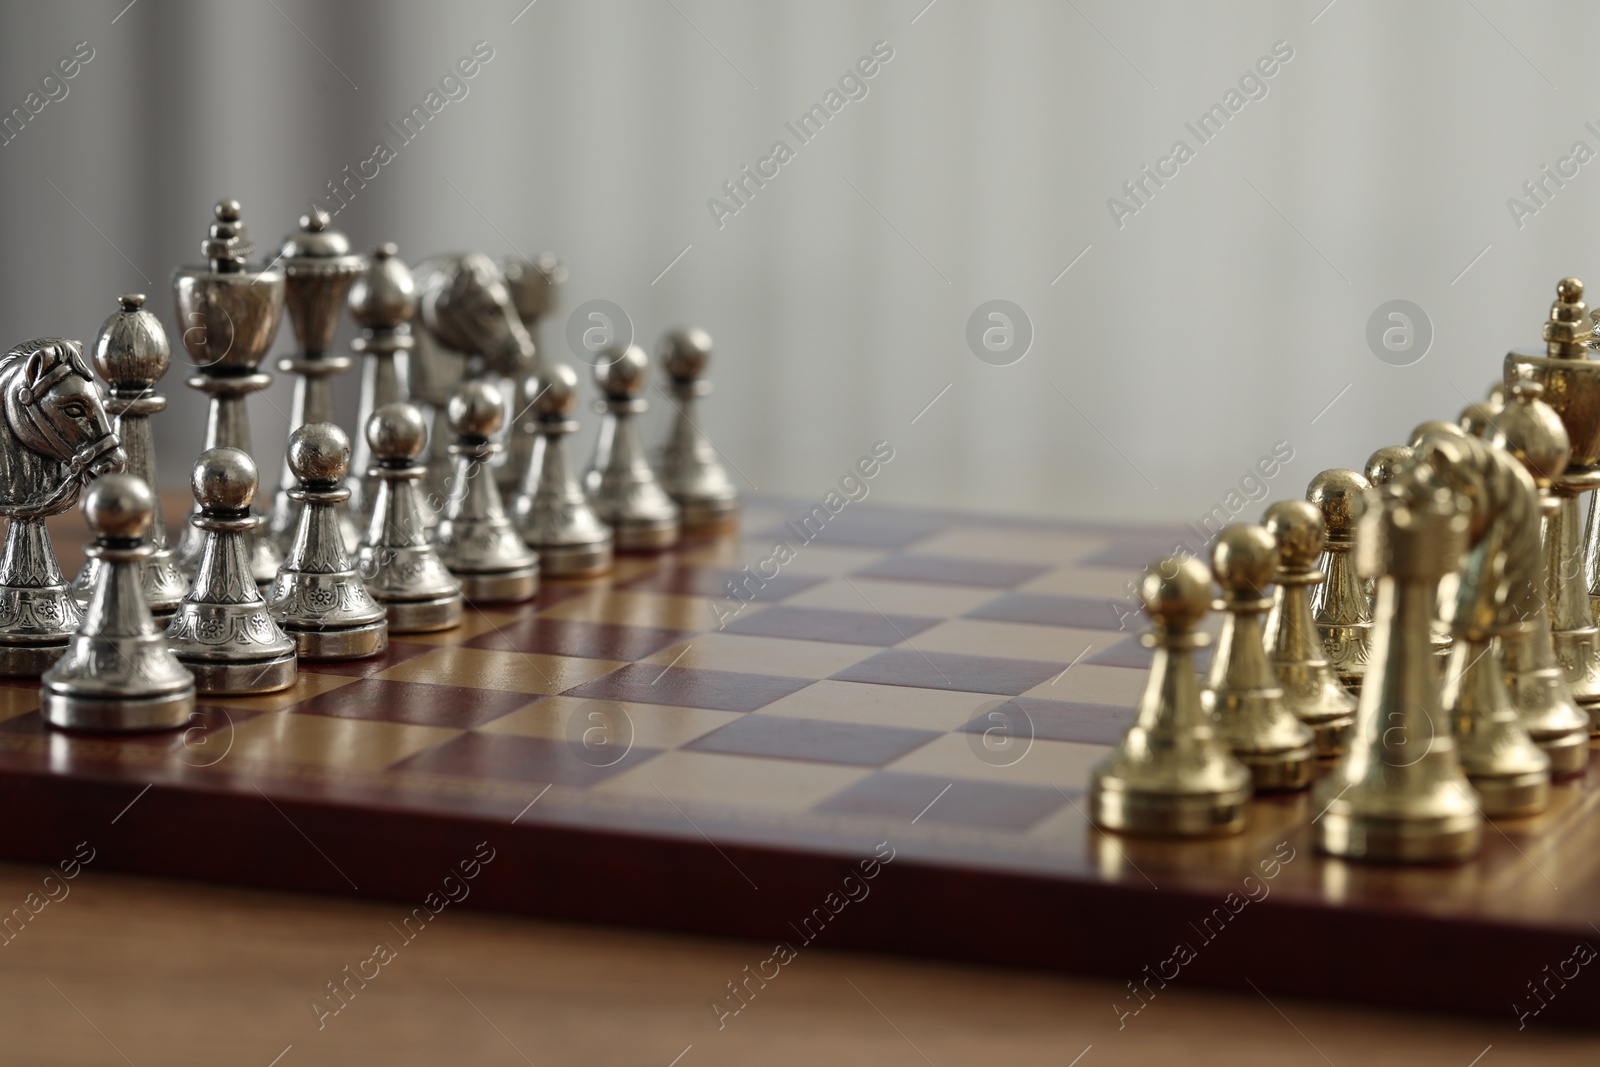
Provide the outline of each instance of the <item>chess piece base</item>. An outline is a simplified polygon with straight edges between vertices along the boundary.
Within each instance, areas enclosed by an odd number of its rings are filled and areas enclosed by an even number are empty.
[[[1581,706],[1587,708],[1600,702],[1600,631],[1592,626],[1578,630],[1554,631],[1551,636],[1557,657],[1566,669],[1568,682],[1573,699]],[[1592,708],[1590,714],[1595,717]]]
[[[271,659],[246,661],[224,662],[201,660],[179,656],[179,661],[194,674],[197,692],[216,695],[246,695],[275,692],[294,685],[297,673],[295,653],[291,652]]]
[[[1584,773],[1588,767],[1590,752],[1588,738],[1581,730],[1567,734],[1533,739],[1535,743],[1550,758],[1550,773],[1552,777],[1568,777]]]
[[[1344,754],[1348,749],[1354,730],[1354,716],[1343,716],[1338,718],[1317,722],[1304,719],[1300,720],[1313,732],[1315,754],[1318,759],[1334,759]]]
[[[40,644],[0,644],[0,676],[11,677],[38,677],[51,667],[65,652],[69,642],[64,638],[60,643]]]
[[[41,689],[41,714],[49,725],[63,729],[99,732],[143,732],[177,728],[191,722],[195,709],[196,690],[192,686],[176,693],[142,698],[96,698],[56,692],[47,684]]]
[[[1257,791],[1285,791],[1302,789],[1309,785],[1313,776],[1317,751],[1315,745],[1310,744],[1288,750],[1275,752],[1254,752],[1231,749],[1232,755],[1249,769],[1253,787]]]
[[[613,524],[614,546],[617,551],[634,552],[655,552],[669,548],[676,544],[680,535],[680,525],[677,519],[634,521],[620,521]]]
[[[1218,837],[1239,833],[1244,828],[1247,804],[1251,793],[1249,787],[1222,793],[1157,793],[1130,788],[1123,780],[1097,774],[1090,786],[1090,818],[1099,827],[1133,835],[1163,837]]]
[[[1505,776],[1468,776],[1469,781],[1478,794],[1481,809],[1484,815],[1493,818],[1514,818],[1534,815],[1548,807],[1550,793],[1549,774],[1545,771]]]
[[[1335,802],[1317,822],[1316,843],[1323,852],[1346,859],[1399,863],[1452,863],[1464,861],[1476,853],[1481,841],[1481,821],[1476,812],[1415,819],[1400,819],[1352,810],[1349,804]]]
[[[479,603],[506,603],[526,601],[537,595],[539,568],[536,564],[511,570],[492,572],[452,572],[460,584],[462,595],[466,601]]]
[[[610,543],[600,542],[586,544],[551,546],[534,546],[538,551],[541,569],[546,577],[559,578],[584,578],[596,576],[610,572],[613,562],[613,549]]]
[[[388,625],[385,619],[366,625],[323,630],[302,630],[285,628],[285,633],[295,642],[297,655],[302,659],[317,661],[337,661],[367,658],[384,652],[388,646]]]
[[[464,614],[463,597],[458,593],[452,593],[432,599],[406,601],[396,600],[380,600],[386,610],[389,633],[421,633],[450,629],[461,624]]]
[[[684,531],[699,534],[706,534],[730,532],[738,527],[739,509],[739,500],[735,497],[730,499],[680,500],[680,518]]]

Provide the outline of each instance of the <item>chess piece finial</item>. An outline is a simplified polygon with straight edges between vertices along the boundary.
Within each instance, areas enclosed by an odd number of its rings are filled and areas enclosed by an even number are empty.
[[[464,615],[461,588],[439,558],[419,515],[416,486],[426,476],[426,468],[419,461],[427,448],[427,425],[420,411],[410,403],[396,402],[377,408],[364,429],[374,460],[373,472],[380,482],[355,562],[370,594],[386,608],[390,633],[414,633],[450,629],[460,624]]]
[[[1413,430],[1408,440],[1408,447],[1414,450],[1424,436],[1431,433],[1458,436],[1466,436],[1466,431],[1456,422],[1451,422],[1443,420],[1427,420],[1418,424]]]
[[[1487,401],[1468,403],[1458,415],[1457,424],[1468,436],[1486,438],[1491,434],[1493,422],[1503,405],[1497,406]]]
[[[350,497],[345,484],[351,451],[349,437],[333,423],[308,423],[291,433],[286,449],[288,467],[296,483],[289,496],[300,506],[300,516],[281,571],[267,596],[268,609],[275,621],[295,643],[298,656],[307,660],[350,660],[376,655],[387,649],[387,611],[371,597],[351,561],[334,510]]]
[[[1217,717],[1217,735],[1250,771],[1255,790],[1298,790],[1310,784],[1316,751],[1314,733],[1285,706],[1284,693],[1266,651],[1262,621],[1274,602],[1269,589],[1280,564],[1274,536],[1260,525],[1230,524],[1220,531],[1213,544],[1212,571],[1223,595],[1216,605],[1226,615],[1201,696],[1203,706]]]
[[[203,451],[193,469],[191,485],[199,512],[189,521],[204,534],[193,586],[169,621],[166,636],[174,654],[193,674],[198,692],[212,694],[251,694],[278,691],[293,684],[297,673],[295,644],[274,622],[250,570],[248,536],[262,521],[250,511],[258,486],[257,466],[249,454],[235,448],[221,447]]]
[[[1191,557],[1174,556],[1152,563],[1143,573],[1138,592],[1152,625],[1140,641],[1155,652],[1133,725],[1105,759],[1093,768],[1089,789],[1090,819],[1102,828],[1136,834],[1189,837],[1221,836],[1241,831],[1251,790],[1251,772],[1231,754],[1215,729],[1213,717],[1204,709],[1192,652],[1210,642],[1209,636],[1198,629],[1210,602],[1211,575],[1203,565]]]
[[[1408,446],[1381,448],[1369,458],[1365,474],[1371,485],[1378,490],[1387,486],[1398,472],[1412,462],[1416,448],[1429,434],[1462,437],[1468,434],[1459,424],[1436,420],[1428,420],[1417,425],[1411,433]],[[1448,658],[1453,642],[1451,620],[1454,610],[1458,575],[1453,571],[1441,579],[1439,591],[1439,606],[1433,633],[1433,644],[1436,654]],[[1370,602],[1375,595],[1375,583],[1369,580],[1364,583]]]
[[[234,200],[218,201],[209,235],[201,245],[206,264],[180,267],[173,274],[173,295],[181,339],[196,371],[185,383],[210,398],[203,448],[232,447],[248,453],[253,450],[246,397],[271,385],[272,377],[258,368],[274,341],[281,321],[286,294],[284,269],[273,264],[253,271],[246,263],[254,248],[242,222],[240,204]],[[260,588],[269,587],[283,560],[277,544],[257,529],[246,534],[251,574]],[[197,567],[204,534],[192,521],[185,527],[177,547],[177,564],[190,573]]]
[[[1587,352],[1582,350],[1593,337],[1593,325],[1590,321],[1584,299],[1584,285],[1579,279],[1568,277],[1557,283],[1556,296],[1543,330],[1549,358],[1587,359]]]
[[[711,392],[711,383],[704,378],[712,350],[712,337],[703,329],[693,328],[665,333],[658,346],[658,354],[668,378],[674,413],[671,428],[660,454],[658,470],[662,486],[680,507],[684,529],[699,532],[723,531],[737,523],[738,493],[696,418],[699,400]]]
[[[536,378],[537,387],[530,411],[538,435],[525,477],[512,501],[512,518],[525,542],[538,553],[542,572],[551,577],[589,577],[610,571],[613,561],[613,535],[610,527],[600,520],[572,468],[566,442],[579,426],[573,417],[578,401],[578,379],[572,368],[564,364],[548,364]]]
[[[346,298],[356,279],[366,271],[365,258],[352,252],[347,236],[331,226],[331,217],[319,207],[300,217],[298,230],[286,236],[277,255],[285,274],[285,303],[298,348],[296,355],[278,360],[278,371],[295,376],[288,430],[290,434],[307,423],[334,422],[332,378],[351,369],[351,358],[331,351]],[[298,525],[300,505],[288,494],[295,484],[294,476],[285,461],[268,518],[266,533],[285,551]],[[353,549],[359,535],[346,507],[339,503],[333,511],[348,548]]]
[[[1367,663],[1372,619],[1371,607],[1362,581],[1356,572],[1352,552],[1355,546],[1357,524],[1366,507],[1366,492],[1372,487],[1364,476],[1354,471],[1333,468],[1317,474],[1308,487],[1306,499],[1322,513],[1327,542],[1319,566],[1327,577],[1320,596],[1313,600],[1314,617],[1328,658],[1340,681],[1351,693],[1359,693]]]
[[[593,372],[601,394],[602,423],[593,459],[584,482],[600,518],[612,527],[618,550],[654,551],[676,544],[680,531],[679,508],[665,492],[647,461],[636,418],[649,408],[643,396],[648,375],[648,357],[637,344],[604,350]]]
[[[349,311],[362,330],[351,346],[361,357],[361,374],[356,425],[364,429],[377,407],[410,399],[410,357],[415,342],[411,322],[415,311],[416,284],[395,243],[383,243],[370,251],[366,270],[355,279],[348,296]],[[367,520],[376,483],[369,471],[372,462],[364,431],[356,436],[348,481],[352,496],[346,508],[360,529]]]
[[[435,531],[435,542],[441,558],[460,584],[465,599],[476,602],[513,602],[526,600],[537,594],[538,562],[506,515],[488,460],[502,448],[492,440],[504,421],[504,399],[498,387],[487,381],[471,381],[460,386],[448,404],[448,416],[455,440],[451,450],[456,462],[449,498]]]
[[[502,260],[501,269],[517,312],[535,346],[535,355],[526,373],[508,383],[507,394],[516,410],[507,430],[507,461],[495,470],[503,495],[509,497],[525,479],[538,433],[533,420],[525,417],[533,402],[535,383],[542,365],[540,354],[544,350],[538,327],[556,310],[561,289],[568,279],[568,266],[553,254],[544,253],[531,260],[518,256]]]
[[[1463,497],[1420,476],[1401,475],[1361,518],[1356,550],[1360,572],[1377,580],[1378,594],[1368,674],[1362,690],[1350,751],[1314,789],[1310,807],[1322,813],[1314,824],[1317,846],[1325,852],[1344,858],[1413,863],[1451,862],[1469,858],[1480,846],[1483,819],[1471,788],[1461,770],[1450,724],[1440,703],[1439,660],[1431,653],[1430,632],[1439,578],[1460,565],[1470,522]]]
[[[1550,758],[1531,740],[1507,685],[1503,638],[1528,634],[1542,605],[1536,583],[1543,566],[1540,550],[1541,512],[1537,487],[1528,471],[1509,453],[1479,439],[1428,433],[1417,444],[1417,463],[1426,465],[1438,479],[1470,503],[1466,550],[1453,611],[1454,646],[1446,672],[1442,703],[1452,725],[1461,767],[1478,793],[1483,814],[1494,818],[1533,815],[1549,804]]]
[[[94,343],[93,364],[108,386],[104,404],[127,456],[127,471],[151,486],[159,485],[154,444],[149,419],[166,408],[167,400],[154,390],[171,365],[168,337],[159,319],[144,307],[144,294],[123,294],[117,311],[104,322]],[[155,618],[166,622],[190,586],[169,544],[158,494],[152,497],[153,516],[148,542],[150,552],[140,565],[144,602]],[[97,558],[90,556],[72,586],[81,607],[87,605],[103,567]]]
[[[1274,578],[1274,609],[1266,643],[1270,660],[1283,690],[1285,707],[1313,732],[1318,757],[1333,758],[1345,752],[1353,726],[1356,700],[1344,689],[1328,661],[1312,614],[1310,590],[1326,580],[1317,564],[1327,541],[1321,512],[1307,501],[1290,500],[1274,503],[1267,510],[1262,524],[1278,546],[1279,568]]]
[[[1583,773],[1588,766],[1590,717],[1575,701],[1552,642],[1549,610],[1550,574],[1546,565],[1529,578],[1534,588],[1512,590],[1531,615],[1529,627],[1508,632],[1501,637],[1508,684],[1526,730],[1550,759],[1552,776],[1561,777]],[[1560,512],[1561,500],[1553,488],[1566,469],[1571,449],[1565,427],[1552,408],[1541,399],[1543,387],[1536,381],[1520,376],[1510,385],[1511,400],[1496,418],[1492,443],[1504,449],[1528,471],[1540,494],[1540,509],[1547,520]]]
[[[1364,477],[1371,486],[1380,488],[1388,483],[1397,471],[1412,461],[1413,449],[1408,445],[1382,447],[1373,452],[1367,461],[1364,470]]]
[[[142,572],[154,549],[145,539],[154,528],[155,497],[147,483],[134,474],[112,473],[95,479],[84,494],[83,514],[95,540],[85,551],[97,563],[99,572],[81,623],[62,656],[41,678],[40,711],[47,724],[61,728],[96,731],[141,731],[176,728],[192,720],[196,689],[193,676],[172,654],[162,628],[148,610],[141,589],[147,582]]]

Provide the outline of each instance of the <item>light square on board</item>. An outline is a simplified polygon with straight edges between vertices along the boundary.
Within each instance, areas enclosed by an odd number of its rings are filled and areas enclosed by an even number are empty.
[[[946,621],[916,636],[914,646],[926,652],[945,652],[1059,663],[1065,666],[1081,656],[1090,655],[1117,642],[1122,636],[1098,631],[1021,623],[960,618]]]
[[[1020,695],[1047,700],[1074,701],[1105,705],[1134,706],[1143,690],[1147,677],[1145,672],[1091,664],[1086,657],[1064,673],[1033,687]]]
[[[544,695],[556,694],[597,678],[623,665],[620,661],[613,661],[464,647],[443,647],[401,663],[377,676],[384,680],[418,682],[440,685],[459,685],[467,681],[474,688]]]
[[[427,726],[287,713],[258,715],[235,727],[232,747],[220,766],[225,769],[237,769],[237,761],[308,764],[367,771],[383,769],[460,734],[457,730]]]
[[[900,615],[927,616],[946,618],[958,616],[994,599],[997,594],[993,588],[952,585],[926,585],[903,581],[881,581],[859,577],[841,578],[830,580],[786,599],[783,605],[855,611],[881,612],[891,616]]]
[[[870,684],[824,679],[774,702],[755,714],[788,716],[890,727],[947,731],[958,730],[984,709],[998,705],[1006,699],[990,694]]]
[[[568,741],[596,754],[604,751],[608,745],[636,745],[657,749],[677,748],[743,717],[744,713],[668,705],[656,705],[564,696],[555,696],[530,704],[481,727],[481,731]]]
[[[784,761],[767,758],[678,750],[662,754],[595,787],[595,793],[618,794],[661,802],[665,799],[685,807],[713,805],[741,809],[762,809],[801,813],[872,773],[872,768]]]
[[[714,602],[726,612],[740,609],[738,602],[726,603],[722,599],[654,592],[595,589],[570,599],[543,612],[545,618],[689,631],[715,630],[718,624],[718,614],[711,609]],[[740,615],[763,609],[761,604],[744,604]]]
[[[814,679],[828,676],[859,662],[879,650],[874,646],[712,632],[702,634],[656,652],[640,662],[660,665]]]
[[[974,780],[1060,788],[1069,792],[1085,789],[1091,768],[1110,752],[1109,746],[1037,739],[1028,744],[1017,743],[1016,750],[986,748],[982,734],[953,733],[944,735],[888,764],[884,769],[896,772],[944,777],[948,780]]]

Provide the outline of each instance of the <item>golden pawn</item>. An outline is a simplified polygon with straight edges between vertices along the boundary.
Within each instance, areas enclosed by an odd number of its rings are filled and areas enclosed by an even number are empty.
[[[1313,732],[1318,757],[1331,758],[1345,753],[1358,702],[1341,686],[1324,652],[1311,609],[1310,590],[1326,580],[1323,573],[1316,565],[1326,542],[1321,513],[1306,501],[1280,501],[1268,507],[1263,524],[1276,541],[1279,559],[1273,610],[1266,637],[1269,656],[1283,690],[1285,707]]]
[[[1314,619],[1326,654],[1341,684],[1354,694],[1359,694],[1368,659],[1372,619],[1371,606],[1361,578],[1356,573],[1352,552],[1356,543],[1356,526],[1365,509],[1365,494],[1371,485],[1363,475],[1348,469],[1325,470],[1312,479],[1305,499],[1321,512],[1325,529],[1325,546],[1319,566],[1327,578],[1313,602]]]
[[[1457,496],[1446,489],[1411,483],[1402,475],[1361,517],[1357,551],[1360,572],[1377,579],[1377,614],[1372,633],[1371,654],[1350,751],[1313,792],[1312,806],[1321,813],[1314,822],[1318,848],[1337,857],[1398,862],[1461,861],[1475,853],[1481,842],[1482,816],[1457,759],[1455,745],[1441,706],[1438,658],[1431,654],[1430,635],[1439,577],[1458,567],[1466,542],[1468,518]]]
[[[1138,592],[1153,626],[1141,635],[1141,642],[1155,652],[1135,721],[1110,754],[1093,768],[1089,789],[1090,817],[1097,826],[1126,833],[1186,837],[1222,836],[1242,831],[1251,790],[1249,771],[1231,755],[1216,734],[1211,716],[1203,709],[1192,653],[1210,641],[1197,627],[1207,612],[1211,581],[1207,568],[1191,557],[1172,556],[1149,565],[1142,577]]]
[[[1311,781],[1316,751],[1314,734],[1287,709],[1283,690],[1266,652],[1263,618],[1274,602],[1266,591],[1278,569],[1278,552],[1273,536],[1261,526],[1231,523],[1218,534],[1213,546],[1212,570],[1223,595],[1214,606],[1227,613],[1201,696],[1203,706],[1216,716],[1219,737],[1228,745],[1233,755],[1248,767],[1256,790],[1290,790],[1304,788]]]

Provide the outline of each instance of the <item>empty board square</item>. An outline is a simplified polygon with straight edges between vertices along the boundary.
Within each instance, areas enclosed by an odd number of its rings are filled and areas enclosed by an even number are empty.
[[[1088,597],[1043,595],[1035,593],[1010,592],[967,613],[965,617],[973,619],[1087,629],[1118,630],[1120,621],[1118,613],[1106,599]]]
[[[735,620],[725,628],[730,633],[888,647],[906,640],[941,621],[935,617],[908,615],[885,615],[870,611],[851,611],[789,606],[785,604],[773,606],[762,612]]]
[[[545,618],[690,631],[717,629],[719,616],[713,609],[713,604],[727,610],[722,598],[693,597],[644,591],[631,591],[600,588],[589,590],[542,613]],[[743,609],[749,611],[763,610],[759,604]]]
[[[644,762],[657,754],[658,750],[635,747],[618,756],[612,750],[592,751],[564,740],[478,732],[470,732],[436,746],[400,764],[397,769],[423,773],[583,787],[597,783]]]
[[[683,668],[726,671],[737,673],[802,678],[808,682],[826,677],[872,655],[872,646],[754,636],[722,632],[697,635],[680,646],[669,647],[647,658],[644,663]]]
[[[775,601],[820,584],[824,579],[817,576],[799,575],[781,571],[769,578],[752,569],[712,568],[689,566],[672,566],[631,581],[620,587],[629,591],[645,591],[685,596],[718,597],[736,597],[741,600]]]
[[[685,817],[684,827],[705,826],[718,810],[733,811],[764,810],[797,815],[872,772],[869,768],[830,764],[805,763],[676,749],[666,752],[595,787],[597,795],[613,794],[646,801]]]
[[[1068,804],[1067,798],[1053,788],[1005,783],[943,779],[936,777],[883,771],[854,784],[814,808],[819,813],[871,815],[918,822],[1018,831],[1027,829]]]
[[[629,702],[705,708],[726,711],[754,711],[809,684],[806,679],[748,674],[727,671],[656,666],[652,664],[632,664],[570,690],[566,695]]]
[[[442,647],[390,669],[381,676],[388,680],[419,682],[447,686],[469,679],[474,688],[518,693],[552,695],[597,677],[618,666],[621,662],[461,647]]]
[[[1043,662],[934,652],[925,654],[909,648],[888,649],[831,677],[837,680],[1016,696],[1058,675],[1064,665]]]
[[[978,716],[962,727],[962,732],[983,734],[992,729],[1002,729],[1008,736],[1109,745],[1119,741],[1133,720],[1136,712],[1130,707],[1017,697]]]
[[[688,631],[532,616],[504,625],[496,632],[482,634],[466,642],[463,647],[628,662],[642,658],[693,634]]]
[[[783,539],[800,552],[813,540],[828,545],[880,548],[902,548],[939,531],[945,525],[941,521],[847,510],[822,521],[815,511],[796,510],[786,515],[785,521],[760,530],[755,536]]]
[[[433,651],[436,646],[403,639],[391,638],[385,651],[379,655],[355,660],[333,661],[314,661],[301,659],[299,669],[304,673],[360,678],[371,677],[414,657]]]
[[[382,770],[405,758],[459,735],[459,731],[431,726],[291,713],[271,713],[257,716],[235,727],[229,756],[219,764],[219,769],[241,771],[240,764],[309,764],[363,771]]]
[[[685,746],[690,750],[862,766],[881,766],[940,736],[940,732],[765,715],[748,715]]]
[[[879,579],[1004,588],[1014,587],[1051,569],[1049,565],[948,556],[894,555],[855,572],[857,576]]]
[[[1144,646],[1137,635],[1132,635],[1109,647],[1094,653],[1085,662],[1094,665],[1131,668],[1148,671],[1153,661],[1153,650]],[[1204,671],[1209,665],[1212,649],[1208,646],[1193,651],[1191,657],[1197,671]]]
[[[470,729],[498,718],[530,702],[535,697],[522,693],[382,679],[361,679],[333,691],[314,697],[298,706],[294,714],[370,720],[460,729]]]
[[[757,714],[764,716],[788,716],[807,719],[947,732],[961,727],[982,711],[1004,701],[991,695],[945,690],[869,684],[823,679],[762,709]]]
[[[662,705],[630,704],[621,702],[562,696],[544,698],[480,727],[485,732],[547,738],[579,746],[592,755],[595,762],[605,762],[601,755],[612,745],[611,754],[636,746],[655,749],[676,748],[743,717],[745,713]]]

